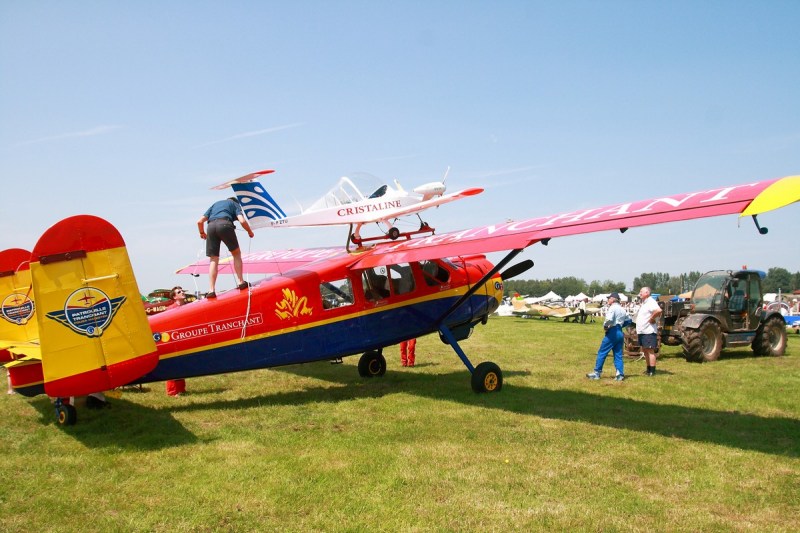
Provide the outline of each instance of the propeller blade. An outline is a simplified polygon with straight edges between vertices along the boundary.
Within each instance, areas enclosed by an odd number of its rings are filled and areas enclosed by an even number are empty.
[[[528,270],[534,266],[534,262],[529,259],[524,261],[510,267],[501,273],[501,277],[503,281],[517,276],[523,273]]]

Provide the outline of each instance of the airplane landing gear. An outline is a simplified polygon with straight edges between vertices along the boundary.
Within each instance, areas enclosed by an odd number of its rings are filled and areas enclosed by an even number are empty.
[[[74,406],[63,402],[60,397],[55,400],[55,405],[56,421],[58,425],[65,426],[74,425],[77,421],[77,411]]]
[[[358,366],[359,375],[362,377],[379,377],[385,374],[387,366],[386,361],[380,350],[367,351],[362,355],[359,361]]]
[[[503,378],[501,369],[498,365],[492,362],[482,362],[477,367],[473,367],[466,355],[459,345],[457,339],[452,330],[443,325],[440,328],[440,336],[456,353],[471,373],[471,384],[473,391],[477,393],[494,392],[499,392],[502,387]],[[460,335],[464,338],[467,336]]]
[[[501,390],[503,381],[502,371],[496,363],[488,362],[481,362],[475,369],[472,375],[471,380],[472,390],[478,393],[489,392],[496,392]]]

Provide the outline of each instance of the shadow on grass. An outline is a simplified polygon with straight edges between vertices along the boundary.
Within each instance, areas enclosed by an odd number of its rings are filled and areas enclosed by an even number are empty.
[[[108,407],[100,409],[89,409],[84,406],[78,406],[78,424],[71,426],[64,426],[57,428],[90,448],[115,448],[128,451],[143,451],[156,450],[193,443],[199,440],[173,417],[170,410],[151,408],[122,399],[113,399]],[[38,397],[29,403],[40,413],[39,423],[43,425],[56,425],[55,409],[48,398]]]
[[[173,417],[172,413],[213,410],[234,410],[263,408],[269,405],[299,405],[324,402],[333,403],[363,399],[378,399],[388,395],[404,393],[549,419],[583,422],[613,428],[647,433],[790,457],[800,456],[800,420],[662,404],[579,391],[522,387],[504,384],[502,392],[495,394],[476,394],[471,391],[469,373],[462,371],[440,374],[416,373],[412,370],[390,373],[382,378],[364,379],[358,377],[355,367],[320,363],[276,368],[272,371],[319,379],[342,385],[337,387],[319,386],[284,393],[266,394],[238,400],[211,399],[162,409],[155,409],[120,399],[114,401],[111,407],[97,411],[79,409],[79,424],[61,429],[89,447],[114,447],[126,450],[154,450],[196,442],[198,438]],[[41,413],[41,424],[54,424],[54,410],[47,399],[39,399],[30,403]],[[504,372],[507,377],[527,372]]]
[[[461,371],[437,375],[408,372],[394,373],[379,379],[366,380],[319,366],[303,365],[272,370],[332,381],[347,386],[335,388],[316,387],[284,394],[266,395],[234,402],[216,402],[186,406],[178,409],[235,409],[267,405],[292,405],[314,402],[334,402],[367,398],[379,398],[388,394],[406,393],[550,419],[584,422],[601,426],[648,433],[789,457],[800,457],[800,420],[782,417],[766,417],[750,414],[662,404],[572,390],[555,390],[504,385],[502,392],[495,394],[474,394],[469,386],[469,374]],[[505,376],[515,375],[506,371]]]

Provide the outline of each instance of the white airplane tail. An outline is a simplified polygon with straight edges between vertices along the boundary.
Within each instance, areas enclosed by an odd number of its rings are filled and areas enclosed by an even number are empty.
[[[260,176],[274,172],[274,170],[261,170],[224,183],[212,188],[218,190],[231,186],[239,201],[252,229],[270,226],[273,222],[287,218],[284,211],[265,189],[257,179]]]
[[[288,217],[279,205],[259,182],[254,180],[249,182],[230,184],[240,202],[242,209],[252,228],[259,228],[269,226],[274,222]]]

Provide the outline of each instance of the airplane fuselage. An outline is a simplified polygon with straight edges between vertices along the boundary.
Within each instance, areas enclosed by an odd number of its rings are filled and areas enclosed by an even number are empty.
[[[345,256],[313,263],[283,275],[267,279],[247,290],[226,292],[215,299],[198,301],[151,316],[149,320],[159,354],[159,365],[136,382],[145,382],[271,367],[329,359],[364,353],[437,331],[437,322],[457,299],[493,267],[483,256],[432,262],[424,267],[439,268],[435,277],[424,271],[422,264],[389,265],[363,270],[347,268],[359,257]],[[502,281],[495,275],[444,321],[448,327],[471,327],[495,310],[502,298]],[[385,276],[384,293],[374,294],[368,278],[379,278]]]

